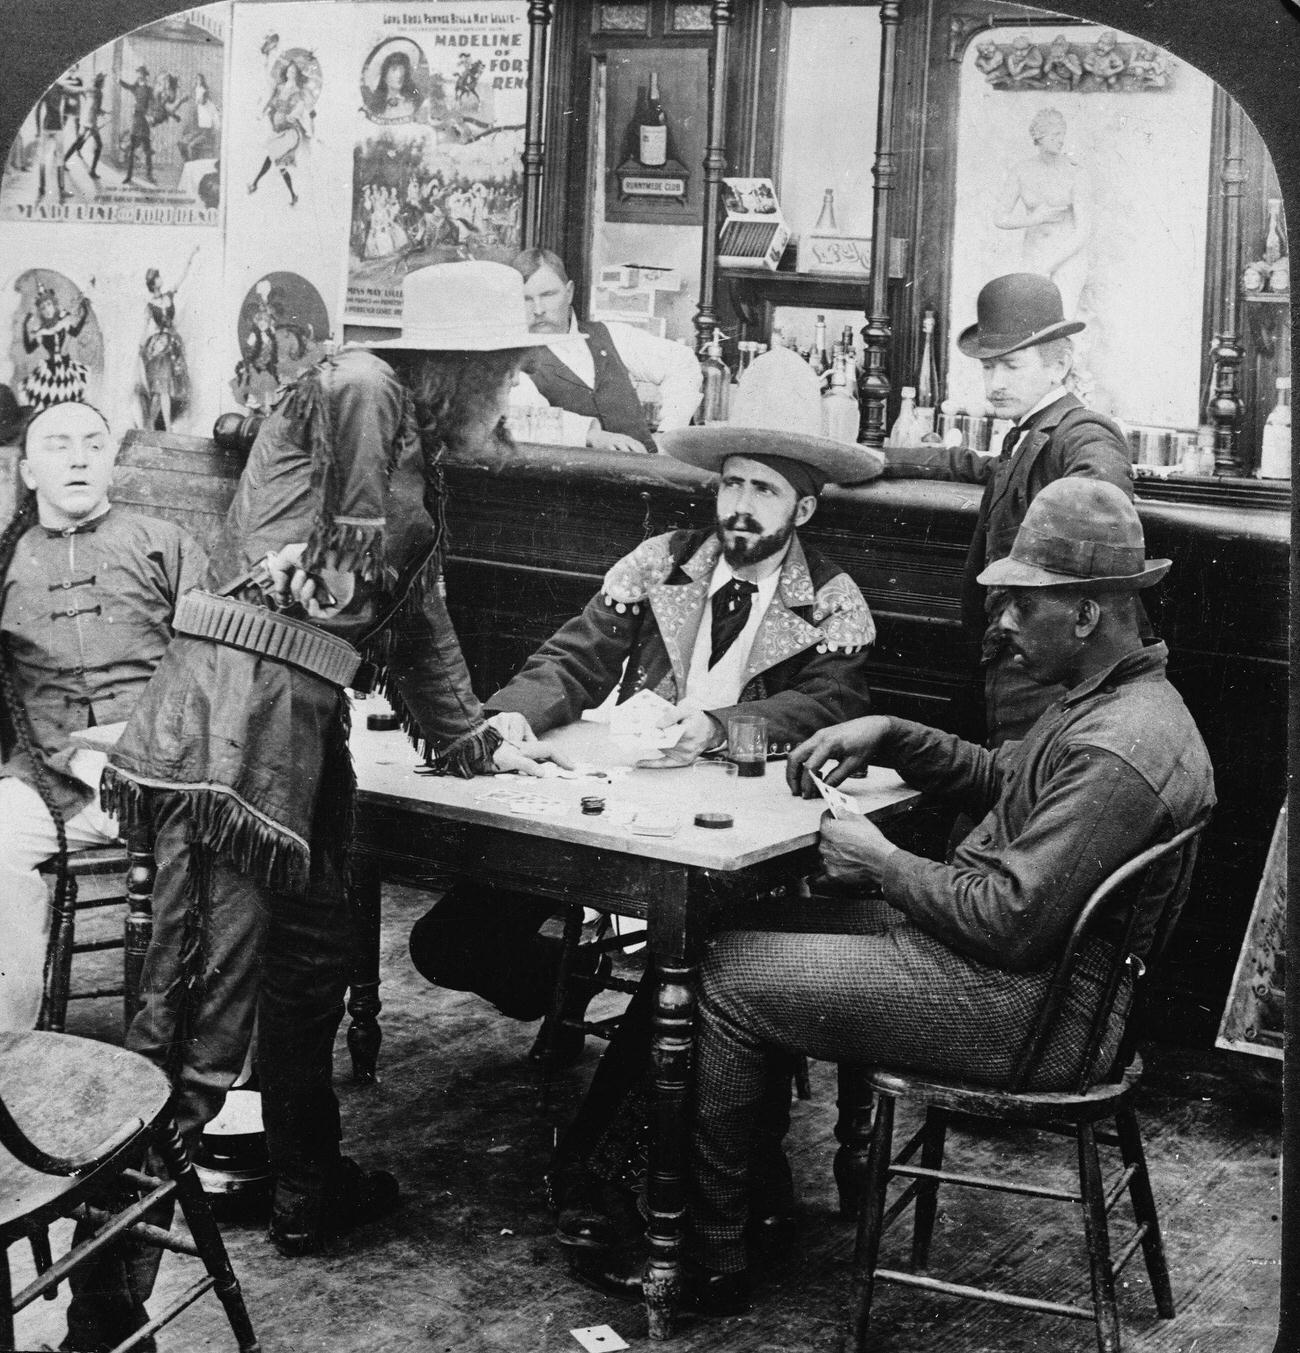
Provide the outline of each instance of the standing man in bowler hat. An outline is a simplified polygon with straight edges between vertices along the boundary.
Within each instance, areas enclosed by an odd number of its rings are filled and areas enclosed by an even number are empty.
[[[998,625],[1001,597],[980,584],[979,572],[1007,555],[1030,504],[1046,485],[1064,477],[1077,476],[1107,481],[1133,497],[1131,460],[1124,436],[1112,420],[1087,408],[1065,387],[1074,356],[1070,336],[1086,327],[1082,321],[1065,319],[1059,290],[1050,279],[1034,273],[1013,273],[996,278],[983,286],[977,301],[977,322],[959,335],[958,349],[982,364],[986,396],[995,416],[1013,420],[996,459],[962,447],[926,446],[887,449],[885,477],[946,479],[985,484],[965,568],[962,600],[963,624],[973,642],[980,643],[987,739],[990,747],[1023,736],[1060,690],[1033,683],[1013,664]],[[1151,635],[1143,615],[1144,638]]]

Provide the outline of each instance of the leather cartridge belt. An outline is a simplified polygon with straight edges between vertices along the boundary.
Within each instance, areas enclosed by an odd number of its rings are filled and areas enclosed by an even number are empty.
[[[221,643],[297,667],[342,688],[351,684],[361,663],[360,654],[350,643],[311,624],[232,598],[195,590],[184,595],[176,610],[173,626],[174,632]]]

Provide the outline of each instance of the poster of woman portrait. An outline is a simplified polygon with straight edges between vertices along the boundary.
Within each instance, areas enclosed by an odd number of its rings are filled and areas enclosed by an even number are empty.
[[[361,82],[362,111],[370,121],[380,124],[404,123],[414,120],[427,120],[429,111],[430,75],[427,60],[418,44],[406,38],[392,38],[380,43],[371,53],[363,68]],[[446,97],[444,82],[439,75],[435,106],[445,107]]]
[[[1076,338],[1075,388],[1091,405],[1129,422],[1183,428],[1197,425],[1203,339],[1201,306],[1206,262],[1205,194],[1210,168],[1213,84],[1198,71],[1122,34],[1088,25],[1008,25],[980,35],[962,53],[952,249],[949,396],[970,412],[983,409],[980,369],[955,351],[955,336],[974,319],[975,299],[983,283],[1003,273],[1028,270],[1050,276],[1061,290],[1066,315],[1087,325]]]
[[[219,104],[231,10],[227,3],[188,9],[163,21],[146,25],[106,44],[69,68],[38,102],[12,145],[0,191],[0,220],[84,224],[219,225],[215,176],[220,156]]]
[[[460,259],[510,260],[519,249],[522,181],[522,147],[526,108],[526,8],[523,4],[499,5],[466,23],[467,13],[446,5],[424,3],[365,17],[377,38],[358,47],[366,53],[359,72],[361,99],[353,144],[351,213],[347,231],[348,277],[346,320],[369,325],[397,324],[400,314],[402,277],[413,268]]]
[[[237,318],[237,341],[240,354],[229,389],[237,403],[251,411],[267,411],[282,388],[325,355],[333,331],[326,306],[316,287],[298,273],[277,270],[258,279],[243,298]]]

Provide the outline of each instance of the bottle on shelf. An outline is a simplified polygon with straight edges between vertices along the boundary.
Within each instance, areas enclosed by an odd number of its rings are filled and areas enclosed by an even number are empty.
[[[936,312],[928,307],[923,313],[922,325],[923,341],[922,352],[917,381],[916,420],[918,431],[921,435],[934,431],[939,397],[939,385],[934,336],[936,324]]]
[[[1265,233],[1264,260],[1271,265],[1275,263],[1287,253],[1285,229],[1281,215],[1282,203],[1280,198],[1269,198],[1268,203],[1268,215]]]
[[[667,116],[661,101],[657,71],[651,70],[649,95],[640,117],[638,128],[638,159],[643,166],[653,168],[664,167],[668,158],[668,139]]]
[[[707,425],[725,422],[728,416],[729,372],[722,355],[722,331],[715,328],[700,360],[703,379],[703,393],[700,414],[700,423]]]
[[[1291,474],[1291,377],[1277,377],[1276,382],[1276,403],[1266,418],[1261,437],[1261,453],[1257,476],[1261,478],[1290,480]]]
[[[826,188],[824,192],[822,207],[812,232],[817,235],[838,234],[839,230],[836,222],[834,206],[834,188]]]
[[[815,372],[820,376],[824,376],[831,366],[830,356],[827,347],[827,340],[826,323],[824,314],[817,314],[816,317],[812,350],[809,361]]]
[[[860,426],[860,411],[856,393],[856,379],[851,353],[845,353],[841,347],[828,376],[828,382],[822,396],[821,412],[822,432],[825,437],[847,443],[857,443]]]
[[[901,389],[899,412],[886,438],[886,446],[914,446],[919,440],[920,435],[916,429],[915,410],[916,387],[906,386]]]

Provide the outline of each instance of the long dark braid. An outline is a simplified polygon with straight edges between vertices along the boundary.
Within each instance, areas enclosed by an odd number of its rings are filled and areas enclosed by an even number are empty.
[[[65,817],[55,797],[53,785],[39,754],[31,721],[17,684],[8,643],[0,638],[0,712],[3,716],[0,732],[3,754],[7,760],[16,750],[24,754],[30,766],[33,785],[53,820],[57,843],[54,915],[43,973],[43,995],[38,1027],[46,1028],[51,1017],[49,996],[57,946],[58,929],[64,917],[70,914],[76,903],[76,881],[69,871]],[[29,490],[20,501],[13,516],[0,536],[0,587],[6,579],[20,540],[39,521],[35,492]]]

